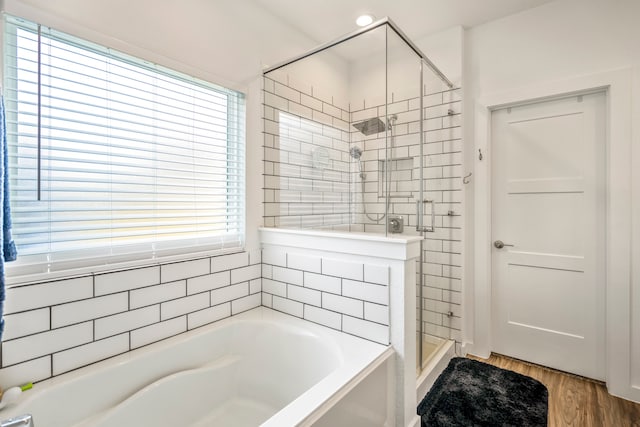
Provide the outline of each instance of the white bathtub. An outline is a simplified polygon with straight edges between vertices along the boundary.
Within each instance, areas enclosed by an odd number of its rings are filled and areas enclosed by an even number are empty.
[[[35,385],[33,389],[22,394],[18,404],[0,411],[0,420],[27,413],[32,414],[36,426],[57,427],[152,426],[156,427],[197,426],[259,426],[282,427],[311,424],[313,420],[321,419],[337,402],[336,396],[344,395],[367,377],[365,373],[386,362],[394,353],[389,348],[261,307],[225,320]],[[381,384],[380,394],[387,396],[388,384]]]

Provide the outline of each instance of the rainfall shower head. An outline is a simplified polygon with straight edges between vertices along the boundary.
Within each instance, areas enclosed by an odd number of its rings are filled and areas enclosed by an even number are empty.
[[[351,157],[357,160],[359,160],[362,154],[362,150],[357,146],[354,145],[350,150],[349,152]]]
[[[353,126],[366,136],[376,133],[384,132],[386,128],[384,122],[379,119],[378,117],[374,117],[357,123],[354,123]]]

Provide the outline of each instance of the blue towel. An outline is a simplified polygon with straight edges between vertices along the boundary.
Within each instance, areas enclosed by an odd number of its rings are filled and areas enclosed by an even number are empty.
[[[0,185],[2,208],[0,211],[2,226],[2,234],[0,237],[2,241],[0,257],[0,342],[2,339],[2,334],[4,330],[4,320],[2,317],[4,311],[5,291],[5,280],[4,263],[7,261],[14,261],[17,257],[17,252],[16,247],[11,235],[11,223],[10,200],[8,170],[8,151],[7,147],[4,99],[0,97],[0,142],[2,146],[0,150],[0,155],[2,158],[0,162]]]

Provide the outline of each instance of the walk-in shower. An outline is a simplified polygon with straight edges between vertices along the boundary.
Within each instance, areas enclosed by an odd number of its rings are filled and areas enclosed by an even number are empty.
[[[416,264],[417,290],[416,322],[419,371],[428,359],[427,348],[444,340],[460,339],[460,292],[459,269],[462,245],[460,240],[461,182],[460,91],[442,74],[422,51],[390,19],[386,18],[364,28],[264,71],[264,223],[266,227],[297,228],[390,234],[389,221],[403,221],[405,234],[423,237],[419,259]]]

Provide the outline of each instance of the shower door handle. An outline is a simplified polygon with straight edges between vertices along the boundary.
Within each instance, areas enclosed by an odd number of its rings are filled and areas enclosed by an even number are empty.
[[[416,200],[417,221],[416,222],[416,231],[421,232],[435,232],[435,205],[433,200]],[[431,214],[430,212],[431,223],[429,227],[423,227],[422,222],[424,211],[424,204],[428,204],[427,203],[431,205]]]

